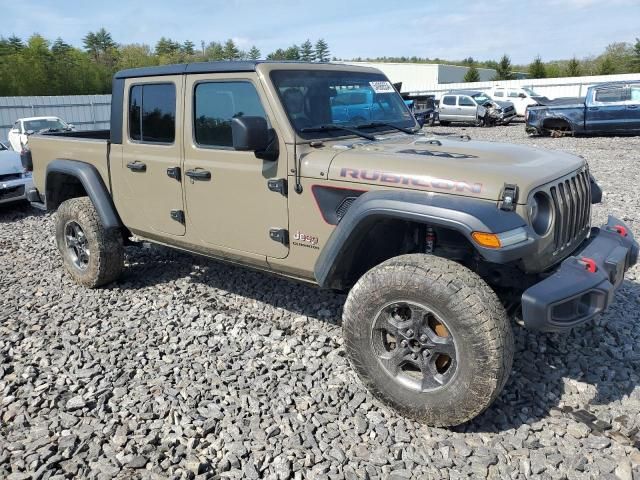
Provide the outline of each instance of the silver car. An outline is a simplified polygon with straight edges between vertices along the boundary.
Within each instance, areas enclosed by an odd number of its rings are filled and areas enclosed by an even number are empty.
[[[26,200],[26,192],[33,186],[31,173],[26,171],[22,165],[19,153],[9,149],[5,144],[0,143],[0,204],[18,201],[22,200]]]
[[[514,106],[511,102],[494,100],[485,93],[480,91],[462,91],[455,91],[444,94],[440,101],[439,110],[439,114],[440,124],[445,126],[452,122],[471,123],[478,126],[482,124],[485,112],[489,105],[493,104],[497,118],[497,123],[502,124],[507,124],[515,117],[516,113]]]

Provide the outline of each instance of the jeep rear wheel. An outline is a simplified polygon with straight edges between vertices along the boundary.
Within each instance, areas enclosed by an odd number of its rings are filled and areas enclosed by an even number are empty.
[[[434,426],[454,426],[472,419],[488,408],[501,391],[509,376],[513,357],[513,336],[507,316],[496,295],[481,278],[463,266],[439,257],[414,254],[396,257],[370,270],[358,281],[349,294],[344,309],[343,322],[346,350],[351,362],[364,384],[375,396],[404,415]]]
[[[88,197],[81,197],[67,200],[60,205],[57,212],[56,225],[56,241],[62,257],[65,268],[77,284],[92,288],[107,284],[117,279],[122,271],[124,262],[123,242],[121,233],[116,230],[106,230],[103,226],[92,202]]]

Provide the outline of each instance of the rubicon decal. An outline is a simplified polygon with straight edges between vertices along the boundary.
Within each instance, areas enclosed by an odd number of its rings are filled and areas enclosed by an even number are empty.
[[[340,177],[364,180],[372,182],[377,182],[400,185],[409,185],[424,189],[434,189],[450,191],[478,193],[482,193],[482,184],[450,179],[441,179],[433,177],[420,175],[416,176],[412,175],[403,175],[375,170],[341,168]]]

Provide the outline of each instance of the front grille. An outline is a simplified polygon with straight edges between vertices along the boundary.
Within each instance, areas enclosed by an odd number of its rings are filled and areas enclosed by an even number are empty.
[[[505,113],[506,112],[510,112],[514,110],[514,107],[510,106],[508,106],[504,108]]]
[[[549,188],[549,193],[552,199],[555,216],[554,229],[554,256],[575,244],[579,240],[584,239],[590,227],[591,209],[591,188],[589,172],[585,170],[563,179]]]
[[[22,178],[22,174],[18,173],[13,173],[9,174],[0,174],[0,181],[5,181],[16,180]]]

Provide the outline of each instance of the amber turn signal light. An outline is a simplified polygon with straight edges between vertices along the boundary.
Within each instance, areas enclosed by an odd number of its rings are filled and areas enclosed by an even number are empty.
[[[472,238],[480,245],[487,248],[500,248],[501,246],[500,238],[495,234],[491,233],[479,232],[472,232]]]

